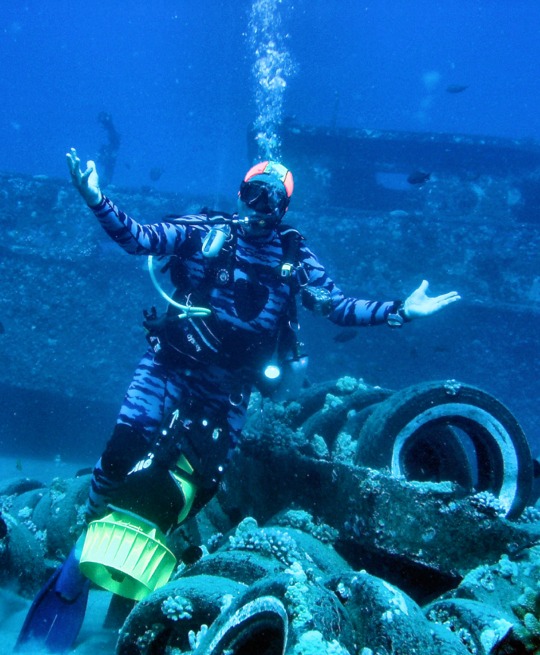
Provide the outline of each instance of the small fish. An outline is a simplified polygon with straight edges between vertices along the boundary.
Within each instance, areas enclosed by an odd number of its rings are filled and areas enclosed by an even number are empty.
[[[153,167],[149,172],[149,176],[152,181],[158,181],[164,173],[164,169],[160,167]]]
[[[421,171],[415,171],[411,173],[407,178],[407,182],[412,185],[420,185],[426,183],[430,178],[431,174]]]
[[[462,92],[468,89],[468,85],[451,84],[446,87],[446,92],[453,94],[457,94]]]
[[[91,474],[93,471],[93,467],[86,467],[76,471],[75,476],[75,478],[77,478],[85,476]]]
[[[406,218],[409,216],[409,212],[408,212],[404,210],[396,209],[398,210],[393,210],[389,212],[389,215],[393,218]]]
[[[449,348],[446,346],[438,345],[433,348],[433,351],[436,353],[445,353],[449,352]]]
[[[338,343],[345,343],[357,337],[358,335],[358,330],[352,329],[345,329],[337,333],[333,338],[334,341]]]
[[[0,322],[0,334],[4,334],[5,332],[5,328],[2,322]]]
[[[18,459],[15,464],[15,468],[19,471],[22,471],[23,469],[22,463],[20,459]]]

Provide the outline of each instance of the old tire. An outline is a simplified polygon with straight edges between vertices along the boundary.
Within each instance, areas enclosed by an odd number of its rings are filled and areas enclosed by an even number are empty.
[[[414,442],[432,432],[439,435],[450,428],[460,435],[465,436],[468,450],[472,453],[476,470],[474,491],[489,491],[497,497],[508,518],[517,518],[526,506],[532,488],[533,468],[529,445],[519,424],[507,408],[495,398],[480,389],[451,380],[417,384],[395,393],[385,401],[379,404],[364,425],[359,436],[356,457],[357,464],[379,468],[390,467],[392,474],[398,477],[407,477],[406,461]],[[440,460],[455,458],[455,442],[450,440],[450,452],[438,447]],[[433,457],[436,452],[432,449],[429,456]],[[417,449],[417,455],[422,455],[421,449]]]
[[[232,655],[245,655],[249,653],[264,653],[268,655],[291,655],[298,652],[307,652],[304,645],[315,637],[321,646],[316,652],[327,652],[325,647],[330,644],[337,650],[340,645],[345,654],[354,652],[354,633],[351,620],[335,595],[320,584],[297,580],[295,574],[289,573],[263,579],[251,587],[215,620],[192,655],[221,655],[226,652]],[[304,626],[299,619],[304,616],[309,617]]]
[[[198,631],[202,624],[211,624],[220,614],[224,597],[236,598],[241,596],[244,590],[244,585],[220,576],[199,575],[183,578],[170,582],[154,591],[145,599],[137,603],[128,616],[120,631],[115,653],[119,655],[161,655],[174,649],[183,652],[190,652],[189,630]],[[175,602],[185,603],[185,611],[181,617],[164,611],[166,606]]]
[[[351,413],[358,413],[369,407],[374,406],[389,397],[392,392],[381,388],[362,388],[352,393],[338,398],[338,402],[333,406],[326,408],[320,409],[309,417],[303,425],[304,436],[309,439],[317,434],[323,437],[328,447],[332,447],[339,432],[344,426]]]

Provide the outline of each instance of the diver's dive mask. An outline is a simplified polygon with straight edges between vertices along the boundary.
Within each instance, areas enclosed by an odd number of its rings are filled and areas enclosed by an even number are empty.
[[[263,181],[256,180],[241,183],[239,194],[240,200],[248,207],[254,211],[259,215],[266,217],[276,223],[280,220],[288,207],[289,201],[284,188],[283,190],[273,185]]]

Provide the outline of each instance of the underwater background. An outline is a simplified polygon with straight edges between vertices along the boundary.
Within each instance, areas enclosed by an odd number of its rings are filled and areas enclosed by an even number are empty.
[[[246,1],[158,1],[151,3],[95,1],[87,5],[58,0],[50,3],[32,2],[7,3],[0,18],[1,93],[0,124],[0,170],[65,177],[63,154],[69,146],[76,145],[82,157],[96,157],[104,132],[97,119],[100,112],[110,112],[121,140],[114,182],[119,185],[138,186],[152,184],[157,190],[234,194],[246,164],[246,132],[260,113],[254,91],[269,69],[260,66],[255,80],[252,67],[263,57],[257,50],[269,29],[281,61],[284,86],[279,115],[310,125],[473,134],[540,139],[540,116],[537,109],[540,85],[536,69],[539,52],[540,6],[533,0],[438,1],[420,0],[408,4],[397,0],[363,1],[350,0]]]
[[[463,301],[434,316],[399,329],[343,330],[302,310],[301,335],[310,358],[309,376],[313,398],[328,388],[327,402],[306,420],[306,444],[280,422],[289,410],[266,404],[248,426],[244,455],[231,476],[243,485],[224,484],[220,511],[187,527],[180,541],[217,535],[218,521],[239,516],[241,510],[262,522],[289,505],[312,508],[318,528],[341,529],[351,567],[369,570],[403,587],[421,604],[465,580],[464,599],[473,588],[491,594],[491,579],[513,583],[525,616],[536,613],[526,636],[534,653],[540,632],[539,554],[533,547],[526,577],[504,558],[538,540],[538,511],[528,507],[520,523],[507,522],[486,494],[454,501],[452,491],[406,484],[365,468],[360,486],[346,423],[333,451],[319,434],[321,424],[331,445],[340,416],[340,393],[381,398],[425,381],[437,380],[451,392],[472,384],[497,398],[519,421],[536,459],[540,455],[539,383],[540,241],[540,77],[540,4],[535,0],[403,1],[395,0],[226,0],[80,3],[10,2],[0,13],[0,477],[0,621],[9,653],[32,597],[73,536],[89,480],[71,475],[94,464],[111,432],[124,393],[145,346],[141,311],[159,302],[142,258],[127,257],[107,238],[70,184],[64,153],[75,146],[82,160],[96,159],[104,192],[125,211],[146,223],[206,206],[232,212],[241,176],[255,160],[275,157],[291,167],[297,184],[287,221],[299,228],[334,280],[348,295],[380,299],[404,298],[427,278],[432,296],[456,289]],[[103,632],[100,620],[110,599],[94,589],[77,653],[112,652],[116,635]],[[249,520],[233,539],[242,560],[270,535]],[[407,518],[412,543],[400,544],[402,517]],[[451,517],[440,510],[440,499],[448,508],[465,507]],[[270,540],[289,547],[280,527]],[[358,607],[372,607],[369,593]],[[540,493],[538,474],[532,505]],[[504,588],[499,597],[513,599]]]

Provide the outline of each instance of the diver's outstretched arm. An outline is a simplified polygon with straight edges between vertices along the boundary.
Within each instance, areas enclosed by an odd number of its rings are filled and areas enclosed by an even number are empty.
[[[428,281],[423,280],[421,284],[404,302],[402,311],[406,319],[410,320],[431,315],[439,311],[448,305],[461,299],[461,297],[458,292],[454,291],[434,297],[428,297],[425,293],[429,285]]]
[[[102,194],[99,185],[99,180],[95,163],[91,160],[87,162],[87,168],[83,173],[80,167],[80,161],[75,148],[71,148],[70,152],[66,153],[67,162],[73,184],[90,207],[95,207],[102,201]]]

